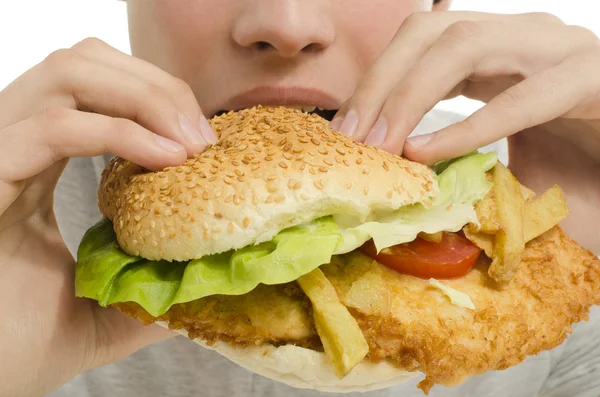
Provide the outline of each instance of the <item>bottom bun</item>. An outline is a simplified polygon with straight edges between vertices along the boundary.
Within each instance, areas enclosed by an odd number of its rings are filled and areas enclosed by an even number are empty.
[[[244,347],[231,345],[220,340],[210,346],[203,340],[194,338],[194,342],[205,348],[214,350],[234,363],[252,372],[296,388],[313,389],[325,392],[341,393],[346,392],[364,392],[386,388],[403,383],[417,376],[419,372],[410,372],[399,369],[388,362],[372,363],[366,360],[361,362],[348,374],[341,380],[335,375],[333,367],[324,353],[292,345],[277,347],[271,345],[251,346]],[[173,330],[184,336],[188,336],[186,330]],[[168,324],[164,322],[155,322],[161,326],[168,329]]]

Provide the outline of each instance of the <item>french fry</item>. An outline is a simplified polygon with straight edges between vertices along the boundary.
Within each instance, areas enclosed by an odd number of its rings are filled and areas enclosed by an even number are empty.
[[[563,191],[559,186],[556,185],[549,189],[536,199],[527,203],[525,212],[524,229],[525,242],[528,242],[550,230],[569,215],[569,211]]]
[[[486,255],[490,258],[494,258],[494,244],[495,236],[491,234],[473,232],[469,227],[465,226],[463,229],[466,238],[469,240],[479,248],[483,250]]]
[[[494,194],[496,201],[498,219],[501,227],[495,235],[493,260],[488,271],[489,276],[498,282],[503,283],[510,281],[518,269],[525,246],[524,228],[525,208],[525,200],[521,192],[521,185],[507,168],[501,163],[497,163],[493,170]]]
[[[523,185],[520,185],[520,187],[521,193],[524,198],[527,203],[535,198],[535,192],[532,190]]]
[[[297,280],[300,286],[312,303],[313,309],[313,315],[317,332],[322,342],[326,355],[332,362],[337,376],[342,378],[352,370],[357,364],[363,360],[370,349],[357,322],[347,309],[340,301],[334,288],[321,270],[317,268],[311,272],[301,277]]]
[[[475,209],[479,221],[479,225],[471,224],[468,225],[468,229],[472,234],[479,233],[495,234],[499,231],[501,226],[498,217],[494,189],[491,189],[486,196],[475,204]],[[521,194],[527,203],[535,197],[535,193],[530,189],[522,185],[519,185]]]
[[[494,189],[491,189],[486,196],[475,204],[475,210],[479,221],[479,225],[469,224],[468,227],[471,233],[480,233],[495,234],[500,228],[500,226],[497,214],[497,209],[494,192]]]
[[[561,188],[556,185],[549,189],[536,199],[525,204],[524,234],[525,244],[545,233],[561,222],[569,215],[569,211],[564,194]],[[494,252],[494,235],[475,231],[470,226],[472,225],[467,225],[463,230],[467,238],[486,253],[488,257],[493,258]]]

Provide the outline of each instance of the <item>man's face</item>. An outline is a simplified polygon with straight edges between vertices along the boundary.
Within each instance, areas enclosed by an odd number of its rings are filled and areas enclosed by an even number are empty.
[[[431,0],[184,0],[174,1],[152,0],[128,0],[128,6],[132,54],[160,67],[190,84],[206,116],[210,117],[220,110],[233,110],[258,104],[269,105],[314,105],[327,109],[336,109],[351,95],[360,79],[390,42],[404,19],[412,13],[431,9]]]

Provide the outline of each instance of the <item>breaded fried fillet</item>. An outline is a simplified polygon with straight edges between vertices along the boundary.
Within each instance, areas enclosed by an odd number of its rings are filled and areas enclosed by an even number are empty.
[[[434,384],[453,385],[461,383],[468,377],[492,370],[500,370],[520,363],[528,356],[553,348],[562,343],[570,332],[572,324],[587,319],[589,307],[600,303],[600,296],[594,294],[600,287],[600,259],[568,238],[560,228],[556,228],[528,243],[521,265],[513,281],[502,289],[495,285],[487,275],[489,260],[482,256],[477,266],[465,277],[441,282],[469,295],[477,309],[471,310],[453,305],[448,298],[426,280],[400,274],[356,252],[334,258],[333,263],[320,267],[334,286],[339,297],[357,320],[371,348],[368,358],[373,361],[389,360],[405,370],[423,372],[427,377],[418,385],[427,393]],[[309,301],[293,282],[285,285],[261,286],[243,296],[214,296],[174,307],[159,319],[169,322],[171,328],[188,330],[191,337],[214,341],[218,339],[240,345],[270,343],[275,345],[294,344],[317,350],[321,349],[312,319]],[[116,307],[130,316],[149,323],[157,320],[138,307],[130,304],[117,304]]]

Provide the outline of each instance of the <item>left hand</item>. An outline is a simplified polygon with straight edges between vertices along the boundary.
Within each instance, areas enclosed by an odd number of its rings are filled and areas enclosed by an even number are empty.
[[[573,237],[587,247],[600,251],[600,241],[593,230],[600,220],[600,210],[597,205],[600,198],[600,40],[592,32],[581,27],[566,25],[554,16],[541,13],[514,15],[501,15],[467,12],[415,13],[405,21],[394,39],[331,123],[332,127],[357,140],[424,163],[460,156],[521,131],[528,131],[509,140],[511,168],[521,182],[539,191],[554,183],[562,185],[573,213],[565,223]],[[482,101],[487,104],[463,121],[430,134],[407,138],[425,114],[440,101],[459,95]]]

